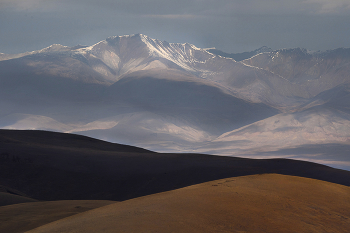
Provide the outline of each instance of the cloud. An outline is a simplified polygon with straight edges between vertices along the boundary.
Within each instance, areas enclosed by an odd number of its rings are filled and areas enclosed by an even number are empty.
[[[143,17],[149,18],[172,19],[195,19],[202,18],[202,16],[190,14],[165,14],[163,15],[159,14],[157,15],[146,15]]]
[[[178,0],[176,1],[170,0],[94,0],[0,0],[0,9],[10,9],[18,11],[63,11],[61,12],[72,11],[87,10],[91,12],[103,9],[106,11],[112,11],[117,13],[144,16],[144,15],[153,16],[161,16],[169,18],[175,18],[182,15],[186,17],[193,15],[205,17],[222,17],[235,15],[250,14],[268,15],[297,14],[342,14],[350,12],[350,1],[348,0],[253,0]]]
[[[23,11],[47,11],[55,9],[57,5],[55,0],[1,0],[0,3],[0,9],[4,10]]]
[[[218,16],[229,15],[297,15],[309,15],[320,14],[337,15],[341,14],[350,13],[350,0],[292,0],[294,1],[286,0],[247,0],[243,1],[235,0],[232,1],[220,0],[215,8],[208,8],[205,14],[213,14]]]
[[[2,37],[0,43],[0,52],[13,53],[44,48],[54,43],[72,46],[78,44],[93,44],[109,36],[140,33],[146,34],[151,37],[172,42],[188,42],[200,47],[216,47],[227,52],[244,52],[266,45],[275,49],[286,47],[303,47],[314,50],[323,50],[341,47],[349,47],[350,43],[348,39],[350,32],[347,24],[350,18],[350,0],[204,0],[70,0],[0,0],[0,31]]]
[[[345,13],[350,11],[350,4],[349,0],[305,0],[305,2],[303,3],[313,6],[314,13],[325,14],[332,14]]]

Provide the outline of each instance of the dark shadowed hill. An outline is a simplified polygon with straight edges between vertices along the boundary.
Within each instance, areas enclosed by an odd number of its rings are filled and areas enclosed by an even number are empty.
[[[44,146],[46,147],[73,148],[79,149],[81,150],[86,149],[108,151],[126,152],[143,153],[153,153],[151,151],[136,147],[133,146],[123,145],[115,143],[111,143],[96,139],[73,134],[59,133],[55,133],[47,131],[33,130],[0,130],[0,143],[9,143],[29,145],[36,147]]]
[[[43,201],[29,202],[17,204],[8,205],[4,206],[0,206],[0,232],[13,233],[22,233],[48,223],[77,214],[83,212],[106,205],[116,203],[112,201],[100,200],[61,200],[59,201]]]
[[[31,202],[35,202],[36,200],[29,198],[21,196],[8,193],[4,192],[0,192],[0,206],[4,206],[9,205],[21,203]]]
[[[136,197],[179,188],[199,183],[223,178],[253,174],[274,173],[293,175],[313,178],[350,186],[350,172],[308,162],[284,159],[266,159],[258,160],[198,154],[165,154],[153,152],[134,147],[104,142],[83,136],[41,131],[22,131],[0,130],[0,184],[9,187],[19,190],[31,197],[40,200],[79,199],[95,199],[124,200]]]

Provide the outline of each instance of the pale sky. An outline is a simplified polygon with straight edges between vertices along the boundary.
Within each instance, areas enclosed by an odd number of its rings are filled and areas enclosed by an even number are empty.
[[[156,39],[182,43],[187,42],[202,48],[215,47],[226,52],[237,52],[250,51],[265,45],[274,49],[300,47],[312,50],[325,50],[343,47],[350,47],[350,0],[202,0],[38,0],[0,0],[0,53],[16,53],[41,49],[55,43],[70,46],[79,44],[86,45],[92,45],[110,36],[142,33]]]

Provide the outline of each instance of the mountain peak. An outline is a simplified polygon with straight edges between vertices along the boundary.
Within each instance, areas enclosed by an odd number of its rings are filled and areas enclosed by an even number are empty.
[[[140,33],[136,34],[124,35],[111,36],[106,38],[106,40],[112,40],[124,38],[126,39],[133,38],[148,38],[148,36]]]
[[[64,46],[60,44],[53,44],[45,48],[38,51],[39,52],[53,52],[65,50],[69,50],[70,48],[68,46]]]
[[[231,58],[235,60],[236,61],[240,61],[251,58],[252,57],[258,54],[266,52],[270,52],[274,51],[270,48],[266,46],[263,46],[253,51],[240,53],[226,53],[222,51],[215,48],[206,49],[206,51],[207,51],[213,54],[228,58]]]
[[[286,48],[278,50],[279,51],[286,53],[295,53],[304,54],[308,54],[308,50],[304,48],[296,47],[298,48],[290,48],[288,49]]]
[[[271,52],[274,51],[270,48],[266,46],[263,46],[259,48],[253,51],[257,53],[267,52]]]

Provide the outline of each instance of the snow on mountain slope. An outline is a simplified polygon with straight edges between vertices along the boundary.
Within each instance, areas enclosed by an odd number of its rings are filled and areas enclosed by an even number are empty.
[[[199,79],[209,81],[224,90],[229,92],[234,96],[258,103],[263,102],[279,108],[283,109],[285,105],[298,105],[293,98],[295,96],[307,96],[300,87],[295,89],[295,85],[283,78],[268,71],[256,67],[252,67],[229,58],[222,57],[208,52],[208,51],[187,43],[182,44],[178,43],[170,43],[154,39],[141,34],[136,35],[111,37],[92,46],[86,48],[78,49],[76,52],[83,56],[94,69],[107,77],[112,82],[117,81],[127,75],[140,70],[161,69],[178,70],[195,76]],[[282,86],[283,90],[278,90]]]
[[[107,99],[111,101],[121,101],[140,108],[178,117],[186,119],[198,127],[214,134],[220,134],[224,131],[242,126],[249,122],[253,122],[279,113],[279,111],[264,104],[260,103],[254,103],[237,98],[219,88],[206,80],[202,80],[183,72],[156,69],[158,70],[152,70],[135,72],[123,77],[123,79],[110,86],[107,91],[108,95]]]
[[[235,151],[241,153],[246,153],[270,151],[274,151],[283,148],[295,147],[306,144],[344,143],[349,143],[350,139],[350,114],[335,110],[330,108],[316,107],[303,111],[290,114],[282,113],[240,128],[223,134],[213,141],[213,146],[215,149],[215,144],[221,144],[221,151],[216,152],[222,154],[231,154]],[[226,146],[226,153],[224,149]]]
[[[256,103],[265,103],[283,110],[291,106],[295,107],[300,104],[294,97],[308,97],[302,87],[295,88],[296,84],[291,83],[287,80],[266,70],[248,65],[234,60],[216,55],[190,44],[170,43],[154,39],[141,34],[110,37],[91,46],[86,47],[80,46],[70,48],[59,45],[54,45],[18,59],[13,59],[19,68],[44,76],[57,76],[107,85],[111,85],[131,73],[155,69],[182,71],[201,80],[205,80],[209,82],[234,96]],[[18,60],[27,61],[23,64],[19,64]],[[166,79],[172,79],[168,75]]]
[[[26,129],[37,130],[48,130],[53,131],[64,132],[72,129],[73,127],[69,125],[59,122],[49,117],[37,115],[27,114],[11,114],[4,117],[0,118],[0,127],[3,129],[15,129],[22,130]]]
[[[200,63],[204,64],[209,60],[215,58],[215,55],[208,53],[206,50],[200,49],[191,44],[186,43],[182,44],[176,43],[171,43],[165,42],[150,38],[144,35],[140,35],[142,41],[146,44],[151,56],[157,57],[164,58],[174,63],[179,66],[185,70],[193,72],[199,71],[201,70],[196,69],[196,64]]]
[[[137,35],[125,36],[116,36],[107,38],[107,39],[96,44],[85,48],[77,49],[75,53],[83,55],[94,67],[94,69],[102,74],[112,77],[113,75],[116,82],[121,75],[139,70],[142,70],[154,68],[172,68],[184,70],[190,72],[205,72],[201,69],[195,66],[199,63],[206,63],[206,61],[215,57],[215,55],[209,53],[205,50],[197,48],[193,45],[187,43],[183,44],[175,43],[170,43],[154,39],[141,34],[135,34]],[[101,68],[101,66],[94,65],[94,59],[99,59],[108,67]]]
[[[300,49],[265,51],[241,62],[214,54],[187,43],[170,43],[151,38],[141,34],[110,37],[91,46],[68,47],[60,45],[53,45],[38,51],[8,56],[0,53],[0,127],[15,129],[43,129],[56,131],[77,133],[110,141],[136,145],[158,151],[174,151],[211,153],[227,155],[239,155],[256,151],[263,153],[279,150],[288,147],[297,147],[304,144],[337,143],[349,144],[350,130],[349,89],[347,85],[350,81],[350,49],[340,49],[323,53],[313,53]]]
[[[91,46],[83,46],[69,47],[56,44],[40,50],[31,52],[26,56],[1,62],[0,67],[4,67],[0,75],[23,76],[27,74],[45,77],[61,77],[91,83],[110,85],[135,72],[155,69],[162,70],[174,70],[185,73],[200,80],[205,80],[236,97],[256,103],[264,103],[286,112],[295,110],[307,103],[309,98],[313,98],[321,92],[344,83],[350,83],[348,74],[350,69],[350,58],[348,49],[340,49],[323,53],[313,53],[300,49],[287,49],[261,53],[241,62],[237,62],[233,59],[214,54],[187,43],[170,43],[151,38],[142,34],[110,37]],[[15,70],[13,75],[8,69],[15,69],[24,71],[20,74]],[[167,79],[176,78],[167,75],[163,77]]]
[[[142,112],[135,112],[126,114],[122,114],[104,119],[102,119],[97,122],[92,122],[84,126],[78,127],[70,131],[72,133],[76,133],[87,136],[91,136],[99,139],[127,144],[142,146],[149,149],[153,149],[171,151],[175,151],[185,146],[191,146],[205,142],[216,137],[207,132],[202,130],[186,121],[175,117],[158,114],[151,112],[144,111]],[[103,122],[112,126],[107,128],[92,128]]]
[[[38,51],[30,52],[30,68],[45,75],[54,75],[58,74],[65,77],[75,78],[81,72],[85,70],[91,74],[91,68],[96,74],[90,75],[93,81],[110,85],[127,75],[140,70],[165,69],[182,71],[195,76],[199,79],[205,79],[236,96],[254,102],[263,102],[284,111],[288,111],[306,103],[308,98],[312,98],[321,92],[344,83],[350,83],[348,74],[350,69],[350,49],[339,49],[322,53],[310,53],[306,50],[300,49],[285,49],[261,53],[241,62],[237,62],[233,59],[213,54],[206,49],[201,49],[187,43],[170,43],[151,38],[142,34],[118,36],[110,37],[91,46],[86,47],[82,46],[70,47],[59,45],[53,45]],[[73,64],[80,69],[75,71],[70,64]]]
[[[253,51],[240,53],[226,53],[215,48],[207,48],[206,50],[211,53],[222,56],[223,57],[227,57],[232,58],[236,61],[241,61],[252,57],[258,54],[266,52],[270,52],[273,51],[272,49],[267,47],[268,46],[264,46],[260,48]]]
[[[40,115],[24,114],[13,114],[0,118],[0,127],[3,129],[15,129],[22,130],[26,129],[35,130],[45,130],[79,134],[114,142],[122,142],[120,143],[144,146],[148,148],[161,149],[167,148],[175,151],[174,146],[178,149],[185,145],[189,146],[194,144],[208,141],[216,137],[194,126],[187,122],[175,117],[160,115],[150,112],[145,111],[139,112],[125,113],[96,120],[85,124],[77,123],[64,124],[52,118]]]
[[[65,46],[58,44],[54,44],[40,50],[33,51],[16,54],[8,54],[0,53],[0,61],[13,59],[22,57],[26,56],[31,55],[42,53],[57,52],[61,52],[73,50],[75,49],[75,47],[71,48],[72,47]]]
[[[305,49],[296,48],[294,49],[283,49],[259,54],[243,61],[244,64],[260,68],[280,76],[292,83],[298,86],[302,86],[307,95],[302,97],[311,98],[324,91],[335,87],[342,84],[350,84],[350,49],[342,48],[337,49],[324,52],[310,52]]]

